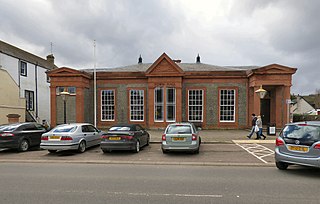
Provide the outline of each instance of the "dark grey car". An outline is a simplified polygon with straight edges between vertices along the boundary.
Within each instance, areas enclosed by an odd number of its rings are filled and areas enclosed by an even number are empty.
[[[275,156],[275,160],[277,168],[283,170],[287,169],[289,165],[296,164],[300,165],[316,167],[320,168],[320,121],[310,121],[306,122],[291,123],[285,126],[276,140]]]
[[[47,131],[45,127],[39,124],[31,122],[26,122],[24,123],[17,123],[4,125],[0,126],[0,148],[7,148],[16,149],[21,152],[26,151],[32,146],[39,146],[41,142],[41,135]]]
[[[110,152],[113,150],[132,150],[137,153],[139,152],[141,147],[149,145],[150,137],[149,133],[143,128],[140,125],[136,124],[121,124],[113,126],[112,126],[108,131],[107,133],[101,136],[101,141],[100,146],[103,152]]]

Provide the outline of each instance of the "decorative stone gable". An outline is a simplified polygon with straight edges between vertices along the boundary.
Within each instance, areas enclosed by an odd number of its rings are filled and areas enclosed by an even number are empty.
[[[146,72],[146,75],[149,76],[183,76],[184,74],[183,70],[179,67],[177,63],[174,62],[171,58],[166,55],[166,53],[163,53],[150,67]]]

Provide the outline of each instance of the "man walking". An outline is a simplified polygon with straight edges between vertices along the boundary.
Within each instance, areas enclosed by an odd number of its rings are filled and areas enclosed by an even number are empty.
[[[257,118],[255,114],[253,112],[252,117],[252,127],[251,131],[247,137],[250,139],[251,137],[254,133],[256,122]]]

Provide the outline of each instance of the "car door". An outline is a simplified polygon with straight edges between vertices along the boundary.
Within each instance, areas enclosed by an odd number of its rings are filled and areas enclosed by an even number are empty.
[[[38,136],[35,125],[33,124],[23,124],[19,129],[21,130],[20,135],[21,133],[21,138],[20,142],[23,138],[27,139],[30,144],[30,146],[33,146],[37,144],[40,144],[41,139],[41,135],[39,139]]]
[[[99,130],[92,125],[88,125],[87,127],[88,129],[88,133],[89,131],[92,135],[92,145],[96,145],[100,144],[101,139],[100,138]]]
[[[82,128],[83,137],[85,138],[87,145],[87,147],[93,146],[95,143],[95,133],[89,125],[83,125]]]
[[[137,139],[140,141],[140,145],[142,146],[146,144],[147,141],[146,140],[145,134],[142,127],[140,125],[136,125],[135,128],[135,134],[137,135]]]

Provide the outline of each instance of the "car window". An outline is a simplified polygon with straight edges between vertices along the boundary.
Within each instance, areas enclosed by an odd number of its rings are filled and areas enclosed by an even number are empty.
[[[192,133],[191,126],[189,125],[171,125],[167,128],[167,132],[165,133],[170,134],[190,134]]]
[[[98,131],[94,126],[90,125],[86,126],[88,127],[88,131],[91,132],[98,132]]]
[[[45,130],[47,129],[43,126],[39,124],[35,124],[36,130]]]
[[[280,135],[285,138],[297,139],[316,140],[320,140],[320,127],[316,126],[306,125],[287,125],[282,131]]]
[[[52,131],[55,133],[66,132],[74,132],[76,130],[77,126],[73,125],[66,125],[68,126],[62,125],[64,126],[59,126],[55,127]]]
[[[130,127],[126,126],[116,126],[112,127],[108,130],[111,131],[129,131],[130,129]]]
[[[13,131],[19,127],[21,125],[17,124],[15,125],[6,125],[2,126],[0,130],[3,131]]]

